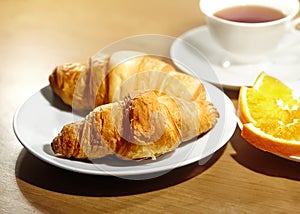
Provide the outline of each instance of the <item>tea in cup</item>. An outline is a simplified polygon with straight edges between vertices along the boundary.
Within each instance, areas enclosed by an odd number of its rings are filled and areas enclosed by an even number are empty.
[[[296,25],[300,23],[300,18],[293,20],[299,10],[299,0],[253,0],[200,0],[200,8],[206,18],[206,22],[211,36],[216,43],[227,53],[230,60],[234,62],[244,63],[255,62],[263,59],[271,53],[277,48],[285,34],[294,30]]]

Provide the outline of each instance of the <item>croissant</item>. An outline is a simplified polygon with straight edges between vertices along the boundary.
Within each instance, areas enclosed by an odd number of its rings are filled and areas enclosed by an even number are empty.
[[[79,63],[66,63],[62,65],[57,66],[54,70],[49,77],[49,82],[52,89],[66,104],[71,106],[75,109],[88,110],[94,108],[94,98],[96,95],[101,82],[102,82],[107,74],[107,69],[109,58],[107,55],[97,55],[89,58],[89,64]]]
[[[124,99],[130,91],[154,89],[158,90],[170,95],[184,98],[190,100],[198,100],[207,98],[203,84],[198,79],[186,74],[179,72],[170,64],[152,56],[146,55],[132,57],[127,60],[120,61],[120,63],[116,63],[112,59],[114,56],[100,54],[94,56],[89,59],[89,64],[77,63],[68,63],[56,67],[49,77],[50,85],[55,93],[67,104],[74,109],[91,110],[98,106]]]
[[[213,104],[206,100],[191,101],[177,97],[173,97],[155,90],[149,90],[142,93],[129,94],[124,100],[99,106],[89,113],[83,121],[76,122],[65,125],[57,136],[52,141],[51,145],[53,152],[67,158],[86,159],[92,159],[101,158],[113,154],[117,155],[120,159],[155,159],[159,156],[168,152],[172,151],[178,147],[180,143],[194,138],[211,129],[216,123],[219,115]]]

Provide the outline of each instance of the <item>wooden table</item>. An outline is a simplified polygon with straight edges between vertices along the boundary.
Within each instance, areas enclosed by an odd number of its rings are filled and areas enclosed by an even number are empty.
[[[1,64],[0,83],[1,104],[0,109],[0,213],[200,213],[278,213],[299,212],[300,204],[300,164],[260,151],[251,146],[240,137],[240,131],[238,127],[229,142],[222,148],[204,165],[199,165],[198,162],[173,170],[167,174],[153,179],[137,181],[106,176],[96,176],[77,173],[61,169],[43,162],[24,149],[15,136],[12,126],[12,121],[15,110],[28,96],[48,84],[48,76],[55,66],[64,62],[85,60],[100,49],[111,43],[130,36],[145,34],[158,34],[176,37],[190,29],[205,24],[203,16],[198,7],[198,0],[166,0],[162,1],[116,0],[109,1],[99,0],[62,0],[58,1],[50,0],[1,0],[0,5],[0,60]],[[236,107],[238,91],[224,90]]]

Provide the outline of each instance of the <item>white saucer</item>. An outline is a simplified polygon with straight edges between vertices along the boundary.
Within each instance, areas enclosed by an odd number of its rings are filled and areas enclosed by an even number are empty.
[[[187,73],[191,73],[190,70],[196,72],[196,76],[209,82],[231,89],[239,89],[239,87],[246,85],[252,85],[259,73],[263,71],[281,80],[289,82],[300,80],[300,40],[299,33],[292,33],[285,36],[278,48],[268,59],[263,62],[255,64],[232,64],[228,67],[222,65],[227,55],[212,39],[209,34],[207,26],[202,26],[193,29],[185,33],[176,39],[171,48],[170,53],[173,60],[176,65]],[[198,69],[208,62],[210,64],[206,66],[206,69]]]

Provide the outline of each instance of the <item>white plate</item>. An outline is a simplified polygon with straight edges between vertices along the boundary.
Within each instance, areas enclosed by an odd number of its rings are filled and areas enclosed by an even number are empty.
[[[69,170],[82,173],[99,175],[132,176],[160,173],[207,158],[224,145],[225,145],[232,135],[236,127],[236,118],[235,109],[231,101],[222,91],[208,83],[205,83],[209,98],[214,104],[220,113],[220,117],[216,126],[209,132],[197,140],[192,142],[184,143],[173,152],[163,155],[154,161],[150,160],[140,161],[124,161],[111,157],[100,159],[92,163],[88,162],[66,159],[55,156],[52,151],[50,145],[51,141],[58,133],[65,124],[83,119],[80,117],[72,114],[71,110],[61,102],[59,98],[53,94],[50,86],[44,87],[28,99],[24,104],[19,107],[14,116],[13,125],[16,136],[26,149],[38,158],[56,166]],[[140,179],[143,177],[135,177],[132,179]]]
[[[300,44],[299,33],[293,33],[289,34],[284,38],[276,51],[263,62],[255,64],[237,64],[226,67],[227,65],[223,66],[224,60],[226,60],[227,55],[211,38],[207,26],[202,26],[193,29],[185,33],[176,39],[171,48],[171,56],[175,63],[177,65],[186,72],[190,74],[189,70],[197,71],[196,76],[209,82],[215,84],[222,85],[224,88],[237,89],[241,86],[247,86],[252,85],[259,73],[263,71],[273,76],[285,81],[292,81],[300,79]],[[203,68],[204,60],[210,63],[210,67]]]

